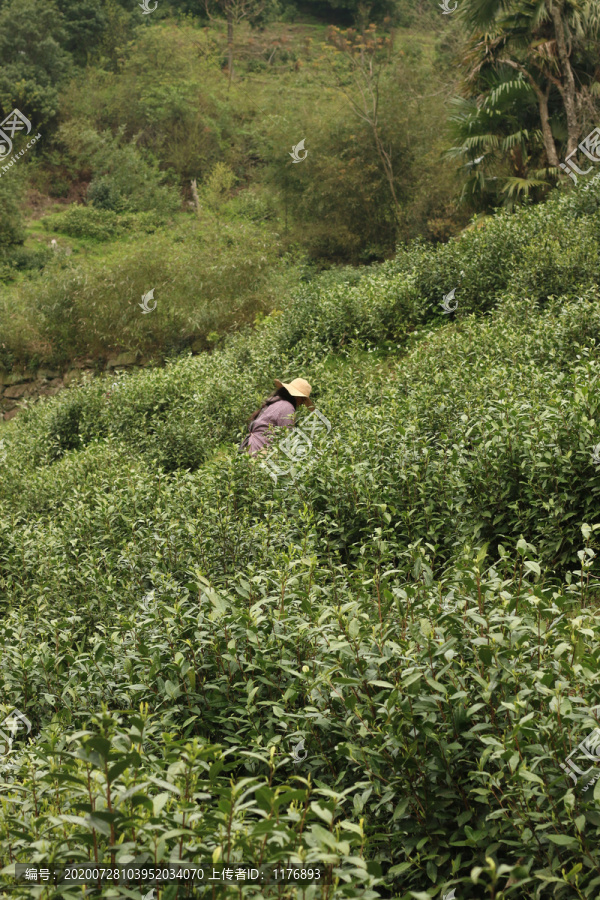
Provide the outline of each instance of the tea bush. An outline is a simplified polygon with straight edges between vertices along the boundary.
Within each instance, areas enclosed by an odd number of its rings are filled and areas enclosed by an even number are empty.
[[[181,216],[176,227],[161,228],[161,217],[148,213],[117,213],[111,210],[79,207],[48,217],[47,228],[75,236],[105,240],[128,232],[131,236],[101,261],[70,262],[56,259],[42,274],[7,291],[0,303],[7,313],[0,323],[0,336],[5,356],[23,364],[32,359],[55,365],[79,356],[107,356],[115,351],[130,350],[165,357],[184,351],[197,340],[207,349],[215,344],[207,335],[224,336],[272,311],[284,311],[278,325],[280,347],[293,347],[310,332],[312,341],[336,350],[355,340],[373,348],[388,340],[403,347],[414,327],[445,321],[441,300],[455,288],[456,318],[490,313],[505,294],[528,297],[532,304],[546,304],[551,297],[577,298],[600,279],[600,213],[596,200],[600,185],[594,185],[594,191],[555,196],[544,205],[487,218],[482,227],[468,230],[447,244],[432,246],[419,241],[401,247],[395,260],[348,274],[348,268],[298,284],[300,272],[309,270],[302,260],[285,255],[279,234],[253,220],[251,205],[256,201],[268,206],[268,199],[242,201],[245,192],[205,205],[200,221]],[[152,287],[164,297],[151,317],[138,315],[139,298]]]
[[[333,884],[310,888],[309,897],[441,898],[454,888],[460,898],[596,898],[599,887],[600,782],[591,787],[593,761],[577,779],[561,766],[598,724],[600,637],[598,577],[600,310],[593,239],[597,219],[571,196],[510,217],[503,214],[447,249],[403,248],[397,260],[361,273],[331,272],[312,278],[253,329],[243,328],[209,353],[173,360],[166,368],[98,380],[35,406],[4,428],[0,472],[0,713],[19,708],[33,724],[28,742],[21,734],[1,759],[0,857],[7,886],[13,862],[58,866],[79,860],[122,865],[188,860],[322,864]],[[246,420],[277,377],[309,379],[317,406],[332,426],[294,476],[272,480],[258,461],[235,451]],[[479,271],[480,280],[449,323],[438,308],[444,252],[458,273]],[[37,897],[40,889],[24,884],[0,887],[1,896]],[[75,898],[81,889],[46,887],[41,896]],[[101,896],[143,896],[146,890],[105,887]],[[274,897],[271,887],[244,887],[241,892]],[[582,228],[580,251],[563,222]],[[494,272],[493,258],[502,249],[507,272]],[[555,294],[562,276],[575,278],[578,282]],[[169,885],[159,896],[174,899],[178,889]],[[566,256],[551,249],[557,235]]]

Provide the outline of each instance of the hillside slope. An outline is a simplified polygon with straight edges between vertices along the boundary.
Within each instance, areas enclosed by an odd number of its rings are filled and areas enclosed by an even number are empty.
[[[589,774],[572,784],[559,766],[598,723],[600,630],[594,565],[600,480],[598,395],[600,319],[600,195],[576,193],[492,222],[441,247],[407,246],[393,261],[367,271],[330,273],[299,289],[292,302],[257,328],[232,337],[223,349],[156,370],[68,390],[5,427],[0,493],[0,710],[20,709],[32,723],[29,746],[21,736],[1,761],[0,860],[51,864],[90,859],[119,864],[196,859],[325,866],[335,882],[314,892],[329,897],[440,897],[454,886],[459,897],[596,897],[600,883],[598,844],[600,784],[583,792]],[[301,376],[313,383],[315,400],[332,429],[320,432],[297,476],[274,479],[254,461],[234,451],[244,421],[276,377]],[[439,304],[454,286],[459,307],[449,323]],[[257,896],[291,896],[291,889],[262,887]],[[9,896],[38,896],[23,884]]]

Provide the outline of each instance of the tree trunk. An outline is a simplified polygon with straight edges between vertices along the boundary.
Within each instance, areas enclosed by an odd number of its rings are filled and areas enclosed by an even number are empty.
[[[392,162],[381,141],[376,123],[371,121],[371,123],[376,143],[377,150],[383,165],[390,189],[397,221],[400,222],[401,209],[396,194],[394,182],[394,176]]]
[[[552,167],[558,167],[559,162],[553,135],[551,130],[548,103],[550,85],[549,83],[544,93],[531,74],[524,66],[509,58],[503,58],[498,61],[520,72],[529,82],[536,95],[537,99],[545,151],[548,163]]]
[[[200,204],[199,197],[197,189],[197,182],[195,178],[191,182],[191,190],[194,204],[195,208],[197,214],[200,215]]]
[[[548,106],[548,101],[550,85],[548,87],[545,93],[539,90],[538,97],[538,104],[545,150],[549,165],[552,167],[558,167],[559,163],[556,147],[550,124],[550,120]]]
[[[512,160],[513,170],[516,176],[520,178],[527,178],[527,170],[523,160],[522,147],[518,144],[511,149],[510,155]]]
[[[579,141],[580,131],[577,113],[576,88],[574,76],[566,43],[564,25],[562,15],[562,4],[553,3],[551,12],[554,25],[557,48],[562,70],[561,88],[560,89],[566,114],[568,134],[567,156],[576,149]]]

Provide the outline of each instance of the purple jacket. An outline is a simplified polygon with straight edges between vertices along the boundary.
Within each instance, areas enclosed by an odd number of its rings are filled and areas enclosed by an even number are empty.
[[[245,449],[252,454],[256,454],[273,440],[275,427],[293,428],[294,424],[295,409],[292,403],[284,399],[278,399],[263,408],[257,417],[250,424],[250,431]]]

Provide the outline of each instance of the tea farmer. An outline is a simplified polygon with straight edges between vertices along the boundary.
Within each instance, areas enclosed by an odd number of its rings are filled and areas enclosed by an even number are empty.
[[[310,409],[314,409],[314,405],[309,398],[311,390],[310,384],[303,379],[298,378],[286,384],[275,378],[274,383],[278,389],[262,403],[249,419],[249,433],[239,446],[240,451],[245,450],[253,456],[264,450],[275,436],[275,429],[279,427],[293,428],[295,411],[299,405],[305,405]]]

